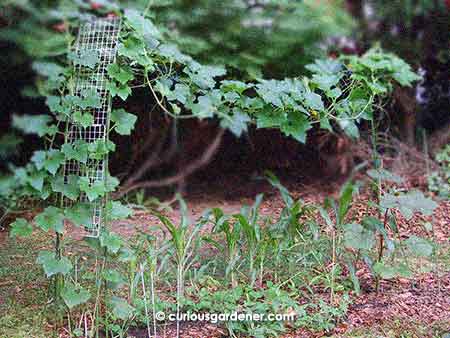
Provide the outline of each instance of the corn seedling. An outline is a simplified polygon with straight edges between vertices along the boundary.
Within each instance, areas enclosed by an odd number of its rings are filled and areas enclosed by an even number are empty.
[[[339,233],[345,225],[346,218],[353,200],[353,196],[356,190],[354,185],[350,182],[348,182],[342,187],[338,201],[327,199],[325,203],[325,208],[320,206],[318,208],[320,214],[326,223],[331,233],[332,249],[332,260],[330,272],[331,276],[331,285],[330,302],[334,305],[335,280],[338,256]],[[332,216],[334,217],[335,221],[332,221]],[[330,212],[326,211],[331,208]]]
[[[233,215],[242,231],[244,241],[247,252],[247,257],[249,264],[249,278],[252,288],[256,280],[257,270],[255,267],[255,262],[259,250],[264,239],[261,233],[261,227],[259,223],[259,208],[263,198],[261,194],[256,197],[254,204],[250,207],[248,206],[244,206],[239,214]]]
[[[179,225],[175,225],[170,219],[163,215],[159,214],[157,215],[164,227],[170,234],[169,242],[171,243],[175,253],[175,260],[177,267],[177,337],[179,337],[180,329],[179,316],[180,312],[181,302],[184,296],[184,276],[187,271],[195,260],[195,250],[198,240],[196,237],[199,231],[204,224],[203,221],[196,224],[193,227],[188,217],[187,207],[184,201],[178,196],[179,201],[181,218]]]
[[[206,214],[207,219],[211,213],[214,216],[212,221],[214,225],[213,229],[213,233],[223,233],[225,241],[225,245],[218,241],[217,241],[210,237],[206,237],[205,240],[215,246],[226,257],[227,265],[226,263],[225,274],[226,278],[230,278],[230,280],[232,287],[237,287],[237,282],[235,275],[236,266],[240,257],[240,247],[239,247],[241,236],[241,227],[239,222],[234,222],[232,225],[232,220],[230,216],[224,214],[222,210],[216,207]]]

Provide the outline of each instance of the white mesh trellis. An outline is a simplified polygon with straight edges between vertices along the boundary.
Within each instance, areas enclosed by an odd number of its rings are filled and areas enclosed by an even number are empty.
[[[90,113],[94,119],[93,125],[85,128],[73,122],[69,123],[67,143],[73,143],[80,139],[90,143],[100,140],[106,143],[109,126],[109,114],[111,110],[111,97],[107,89],[107,68],[110,64],[115,62],[118,44],[118,39],[121,23],[119,18],[111,18],[93,19],[81,25],[75,45],[74,55],[80,55],[88,52],[98,55],[98,62],[93,69],[77,64],[73,65],[76,73],[74,95],[80,97],[87,91],[95,94],[100,98],[101,104],[99,108],[87,108],[81,113]],[[66,161],[64,168],[64,176],[67,183],[69,175],[88,178],[91,185],[100,181],[106,186],[107,170],[107,154],[100,159],[89,159],[85,166],[74,160]],[[103,215],[106,198],[92,203],[92,224],[84,224],[87,237],[98,237],[103,223]],[[80,202],[88,202],[87,196],[83,193],[80,197]],[[75,107],[72,110],[72,115],[82,109]]]

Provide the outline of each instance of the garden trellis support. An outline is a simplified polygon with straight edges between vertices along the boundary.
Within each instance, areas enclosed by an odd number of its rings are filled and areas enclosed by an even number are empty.
[[[72,144],[78,140],[90,143],[99,141],[108,142],[109,119],[112,107],[111,95],[107,89],[108,79],[107,70],[109,65],[115,62],[118,46],[118,39],[121,26],[121,20],[115,16],[110,18],[95,18],[83,23],[80,27],[74,50],[74,56],[89,55],[94,55],[98,61],[93,69],[74,62],[75,78],[74,96],[82,97],[87,91],[95,94],[100,100],[100,104],[95,108],[89,108],[81,112],[79,107],[74,107],[71,112],[71,120],[67,129],[66,142]],[[108,170],[108,154],[99,159],[88,159],[85,166],[74,160],[67,160],[64,167],[64,175],[66,184],[70,175],[88,178],[90,184],[107,184]],[[87,237],[98,237],[104,221],[104,214],[107,196],[99,200],[92,202],[92,224],[84,224]],[[84,127],[73,121],[73,115],[78,112],[92,114],[93,122],[89,127]],[[88,202],[86,194],[82,194],[79,198],[81,202]],[[66,200],[65,205],[73,203],[73,201]]]

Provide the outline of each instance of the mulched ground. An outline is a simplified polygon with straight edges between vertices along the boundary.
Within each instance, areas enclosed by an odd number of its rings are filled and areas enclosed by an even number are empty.
[[[427,273],[414,280],[408,279],[398,279],[392,282],[383,281],[382,292],[365,294],[355,299],[346,318],[347,329],[363,326],[371,326],[390,318],[395,318],[408,321],[419,322],[431,326],[434,322],[441,321],[450,323],[450,273],[441,276],[437,276],[432,273]]]

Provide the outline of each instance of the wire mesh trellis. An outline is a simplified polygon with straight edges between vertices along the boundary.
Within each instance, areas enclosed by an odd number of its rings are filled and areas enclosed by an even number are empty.
[[[96,56],[97,62],[93,69],[80,64],[74,64],[75,78],[74,96],[81,97],[87,92],[94,94],[100,101],[95,108],[88,108],[84,110],[78,107],[72,107],[72,116],[77,112],[88,113],[92,115],[94,123],[88,127],[83,127],[73,121],[69,122],[67,142],[73,144],[79,140],[91,143],[99,141],[107,142],[109,123],[109,115],[111,111],[111,97],[107,89],[107,69],[109,65],[115,62],[118,45],[118,40],[121,24],[120,18],[115,17],[110,18],[96,18],[83,23],[79,30],[74,50],[74,55],[87,55],[87,51]],[[82,165],[77,160],[67,160],[64,166],[64,175],[66,184],[71,175],[88,178],[90,185],[103,183],[106,188],[108,156],[104,155],[99,159],[88,159],[86,164]],[[106,197],[91,203],[92,213],[91,224],[84,224],[86,237],[98,237],[103,224],[103,220]],[[89,202],[87,197],[84,193],[78,199],[82,202]],[[64,204],[68,206],[74,202],[66,199]]]

